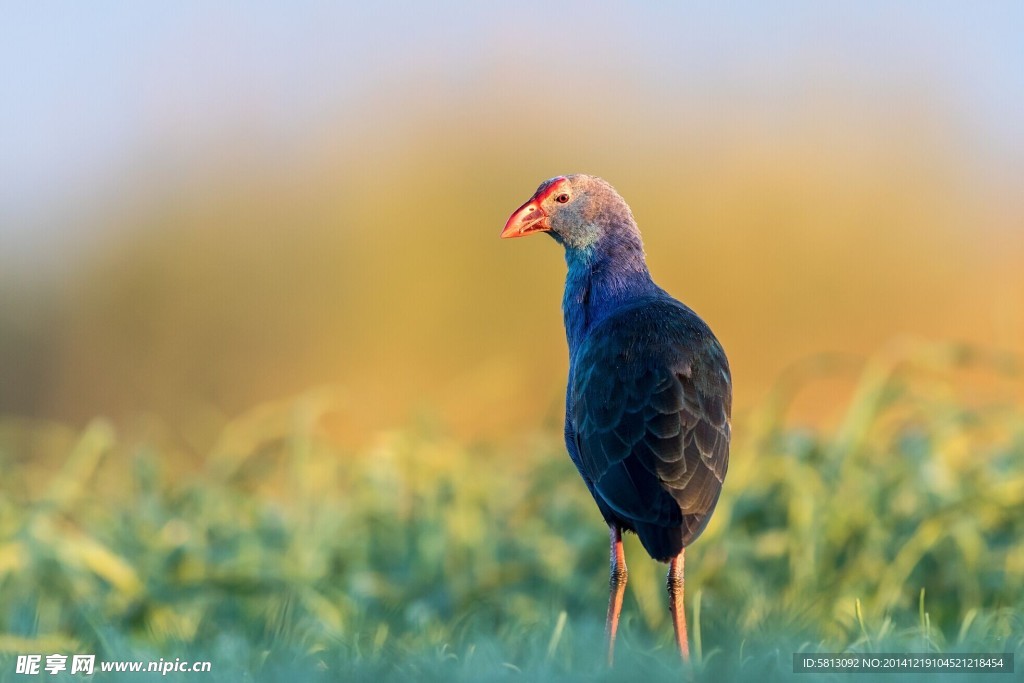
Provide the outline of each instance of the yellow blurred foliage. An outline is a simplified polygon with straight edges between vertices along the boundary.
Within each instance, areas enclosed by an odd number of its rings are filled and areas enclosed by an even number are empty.
[[[68,258],[43,343],[27,343],[18,362],[45,368],[45,381],[6,387],[5,402],[13,411],[83,420],[99,413],[118,417],[155,414],[173,424],[184,442],[208,445],[229,419],[261,401],[327,385],[344,394],[349,407],[335,428],[355,438],[420,417],[442,420],[464,435],[494,434],[559,421],[566,360],[559,308],[564,268],[559,248],[544,237],[504,244],[496,237],[506,217],[547,176],[580,170],[604,176],[620,189],[639,219],[655,280],[710,321],[731,356],[740,411],[757,403],[780,374],[813,353],[830,352],[856,360],[903,334],[1021,351],[1024,347],[1024,234],[1020,201],[990,201],[998,180],[970,172],[977,165],[937,113],[909,105],[887,118],[855,103],[796,102],[788,124],[765,124],[739,114],[716,121],[689,120],[680,112],[625,110],[618,104],[553,133],[551,123],[570,112],[554,102],[549,113],[510,112],[494,104],[510,97],[492,93],[407,116],[397,94],[366,104],[366,118],[312,134],[303,154],[283,165],[237,141],[171,178],[140,180],[92,220],[106,227]],[[853,373],[839,369],[835,383],[804,400],[807,417],[824,420],[849,390]]]

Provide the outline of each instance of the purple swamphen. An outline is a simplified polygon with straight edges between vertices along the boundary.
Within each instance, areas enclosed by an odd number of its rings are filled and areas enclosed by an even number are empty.
[[[731,429],[731,374],[723,348],[702,319],[655,284],[647,268],[640,234],[629,206],[606,180],[583,174],[556,177],[542,183],[534,195],[509,218],[500,236],[505,239],[545,231],[564,247],[568,269],[563,299],[563,315],[569,350],[569,373],[566,398],[565,441],[570,455],[610,529],[610,594],[606,627],[609,665],[613,660],[614,644],[627,576],[621,531],[634,531],[652,558],[669,564],[667,584],[676,640],[683,660],[689,653],[683,598],[685,548],[703,532],[716,505],[727,470]]]

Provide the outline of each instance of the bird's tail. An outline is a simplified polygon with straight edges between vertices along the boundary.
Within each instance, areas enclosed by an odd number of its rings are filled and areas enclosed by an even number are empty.
[[[634,528],[643,546],[650,556],[656,560],[666,562],[677,556],[684,546],[683,539],[685,527],[667,527],[655,524],[639,523],[634,523]]]
[[[705,528],[711,517],[710,509],[707,513],[683,515],[682,525],[674,527],[668,527],[640,522],[633,522],[634,528],[643,546],[654,559],[663,562],[667,562],[676,557],[682,549],[698,538]]]

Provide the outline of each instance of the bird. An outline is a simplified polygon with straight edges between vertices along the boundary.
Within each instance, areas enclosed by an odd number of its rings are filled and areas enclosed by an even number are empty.
[[[676,644],[683,662],[690,659],[684,604],[684,550],[702,534],[717,504],[728,467],[731,432],[732,376],[724,348],[703,319],[656,284],[650,274],[639,229],[629,206],[609,182],[593,175],[577,174],[549,178],[508,219],[499,237],[511,239],[544,232],[564,247],[567,270],[562,306],[569,358],[564,431],[565,447],[608,526],[610,545],[609,603],[606,618],[607,664],[613,666],[616,635],[628,576],[622,532],[634,532],[653,560],[669,564],[666,584]]]

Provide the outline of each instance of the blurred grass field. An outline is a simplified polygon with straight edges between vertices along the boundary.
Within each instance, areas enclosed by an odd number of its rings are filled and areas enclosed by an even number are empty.
[[[120,433],[100,418],[79,432],[55,423],[5,418],[0,429],[0,680],[14,680],[15,654],[95,652],[100,660],[180,658],[213,662],[203,680],[623,680],[680,680],[663,589],[664,567],[648,560],[633,536],[626,541],[630,575],[616,671],[603,669],[603,618],[606,601],[607,532],[561,445],[556,425],[500,441],[458,439],[430,420],[382,433],[357,450],[338,445],[325,426],[345,404],[325,389],[260,406],[230,421],[206,455],[189,465],[173,439],[154,424]],[[790,672],[792,652],[961,651],[1024,653],[1024,411],[1007,393],[965,394],[961,374],[976,373],[1010,386],[1020,381],[1016,359],[963,346],[902,341],[858,365],[856,388],[834,429],[801,429],[788,415],[795,399],[846,367],[837,358],[817,356],[790,370],[761,405],[736,417],[732,464],[718,511],[707,531],[687,554],[687,602],[697,679],[812,680]],[[170,674],[165,680],[198,680],[198,674]]]

